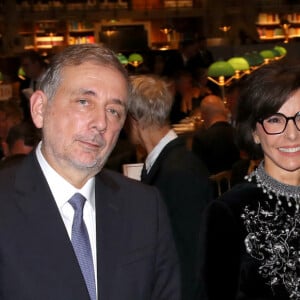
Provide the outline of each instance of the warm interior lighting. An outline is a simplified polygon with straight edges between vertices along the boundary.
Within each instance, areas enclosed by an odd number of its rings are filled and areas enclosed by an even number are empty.
[[[161,32],[167,35],[171,33],[173,30],[174,29],[170,26],[163,26],[165,27],[161,27],[160,30]]]
[[[282,17],[281,15],[280,22],[283,32],[284,36],[284,41],[282,42],[287,43],[289,42],[290,35],[289,34],[289,29],[291,25],[289,21],[289,19],[288,15],[283,15]]]
[[[105,29],[105,34],[109,37],[110,37],[115,34],[116,30],[110,29],[106,30]]]
[[[225,33],[229,31],[231,28],[231,26],[227,26],[225,25],[220,27],[219,26],[219,30],[220,30]]]

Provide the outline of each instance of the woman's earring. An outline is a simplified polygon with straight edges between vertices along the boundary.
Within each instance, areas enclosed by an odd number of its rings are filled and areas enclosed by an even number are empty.
[[[255,144],[260,144],[260,142],[257,136],[255,136],[254,139]]]

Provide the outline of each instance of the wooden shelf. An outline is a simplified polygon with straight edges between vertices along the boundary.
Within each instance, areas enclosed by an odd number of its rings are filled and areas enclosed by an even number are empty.
[[[81,29],[75,30],[73,29],[69,30],[69,34],[74,34],[89,33],[94,32],[94,28],[89,28],[91,29]]]
[[[94,24],[89,22],[84,22],[73,20],[68,21],[46,20],[40,20],[33,22],[24,24],[23,28],[20,28],[19,34],[23,37],[24,49],[50,49],[56,46],[64,46],[73,44],[94,43],[96,42]]]
[[[280,22],[270,22],[266,23],[256,23],[257,26],[277,26],[275,25],[280,26]]]
[[[257,30],[261,41],[265,41],[278,40],[283,40],[289,38],[296,38],[300,37],[300,12],[298,13],[289,14],[279,17],[279,14],[275,13],[262,13],[258,15],[258,20],[256,23]],[[288,27],[284,28],[283,24],[288,24]]]
[[[284,35],[280,36],[274,36],[272,37],[260,36],[261,41],[262,40],[279,40],[284,39]]]
[[[75,20],[73,20],[68,22],[68,44],[71,45],[76,44],[95,43],[95,30],[94,25],[89,22],[83,22]]]

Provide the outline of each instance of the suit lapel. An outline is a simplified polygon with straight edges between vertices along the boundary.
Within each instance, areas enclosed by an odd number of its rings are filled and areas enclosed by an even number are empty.
[[[25,233],[28,233],[27,239],[30,246],[28,252],[34,250],[40,261],[38,265],[32,267],[34,274],[35,268],[40,269],[41,263],[45,272],[45,276],[56,282],[64,282],[61,292],[75,299],[88,299],[87,289],[83,283],[83,278],[78,264],[68,235],[56,204],[46,180],[37,161],[35,154],[31,154],[23,162],[16,176],[15,186],[16,190],[15,199],[17,206],[19,207],[24,218]]]
[[[159,172],[161,167],[162,167],[162,161],[167,157],[169,152],[173,150],[172,149],[182,143],[181,139],[180,138],[176,138],[168,143],[163,149],[155,161],[150,170],[150,171],[145,177],[143,181],[144,183],[148,184],[152,184],[155,180],[156,177]]]
[[[79,266],[76,259],[70,240],[59,212],[46,180],[34,154],[25,159],[17,174],[15,183],[16,193],[14,200],[19,208],[23,217],[24,225],[27,229],[30,246],[28,250],[35,249],[35,254],[40,256],[43,269],[47,270],[47,277],[64,283],[62,287],[66,299],[79,300],[84,300],[89,299],[88,295]],[[114,288],[116,270],[122,256],[122,245],[124,245],[124,235],[121,231],[124,227],[124,222],[122,218],[122,197],[125,197],[120,192],[120,187],[113,178],[112,180],[110,173],[103,170],[96,178],[95,190],[96,204],[97,259],[97,271],[98,293],[100,299],[108,299],[111,292]]]
[[[123,227],[123,222],[121,216],[121,200],[120,187],[111,177],[109,173],[104,170],[103,169],[96,178],[96,218],[97,240],[97,257],[98,287],[98,292],[100,299],[109,299],[109,293],[114,289],[115,275],[116,270],[122,251],[123,240],[122,239],[123,235],[121,231]]]

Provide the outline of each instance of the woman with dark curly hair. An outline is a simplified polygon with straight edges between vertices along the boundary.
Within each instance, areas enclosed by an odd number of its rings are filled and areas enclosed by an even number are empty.
[[[205,223],[204,230],[201,236],[201,258],[200,279],[201,288],[199,299],[208,299],[271,300],[300,299],[300,64],[292,65],[282,61],[269,64],[255,71],[246,79],[240,95],[237,113],[237,128],[238,140],[240,147],[257,156],[262,156],[262,160],[258,168],[249,175],[244,182],[236,186],[220,198],[210,203],[205,212]]]

